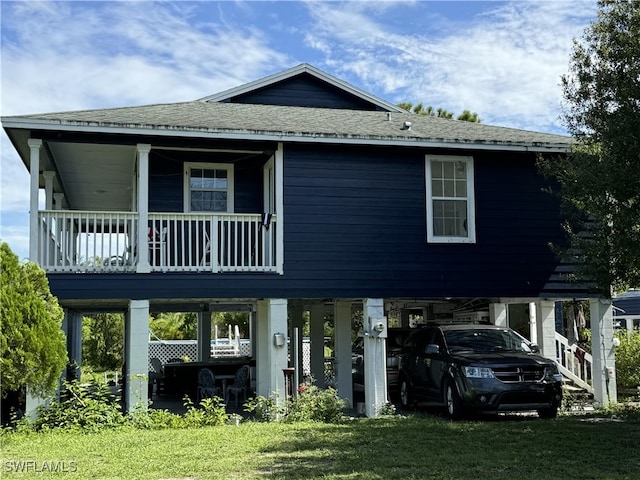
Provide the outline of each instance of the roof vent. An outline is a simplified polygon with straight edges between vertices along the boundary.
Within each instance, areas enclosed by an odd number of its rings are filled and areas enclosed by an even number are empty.
[[[402,128],[404,130],[410,130],[412,125],[412,122],[408,121],[405,121]]]
[[[387,121],[390,121],[391,119],[391,112],[386,112],[386,117]]]

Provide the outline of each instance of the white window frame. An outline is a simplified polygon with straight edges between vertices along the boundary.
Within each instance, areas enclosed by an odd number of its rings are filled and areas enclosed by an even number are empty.
[[[474,185],[475,181],[473,156],[425,155],[426,209],[427,233],[427,241],[430,243],[476,243],[475,212],[475,190]],[[467,236],[442,236],[434,234],[433,221],[433,201],[434,199],[432,189],[432,161],[445,162],[462,162],[466,163],[467,185],[466,199],[467,205]],[[437,197],[436,198],[446,199],[449,197]],[[466,197],[458,197],[463,200]]]
[[[200,169],[223,170],[227,170],[227,208],[226,213],[233,213],[234,211],[234,164],[218,163],[185,162],[184,167],[184,198],[184,212],[191,212],[191,195],[190,172],[192,168]],[[203,213],[224,213],[226,212],[209,212],[205,211]]]

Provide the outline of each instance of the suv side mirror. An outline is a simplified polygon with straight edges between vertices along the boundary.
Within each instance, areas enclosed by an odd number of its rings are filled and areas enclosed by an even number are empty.
[[[533,354],[534,353],[540,353],[540,348],[538,344],[534,343],[530,344],[529,343],[529,347]]]
[[[425,353],[428,354],[436,354],[440,353],[440,350],[438,345],[436,344],[428,344],[427,346],[426,344]]]

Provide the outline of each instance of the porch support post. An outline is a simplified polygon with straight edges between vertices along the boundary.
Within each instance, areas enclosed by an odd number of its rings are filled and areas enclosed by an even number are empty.
[[[283,161],[284,163],[283,143],[278,143],[278,148],[275,152],[274,157],[275,194],[276,226],[276,243],[275,247],[276,257],[276,270],[281,276],[284,272],[283,266],[284,262],[284,228],[283,173]]]
[[[44,171],[43,174],[45,181],[45,210],[53,210],[53,181],[55,177],[55,171]]]
[[[604,407],[611,403],[617,402],[617,392],[615,372],[615,348],[613,342],[614,335],[612,306],[611,299],[590,299],[590,315],[591,323],[593,364],[592,368],[594,395],[595,401]]]
[[[67,341],[67,348],[69,365],[70,367],[67,372],[67,380],[72,380],[74,379],[81,380],[82,352],[82,319],[83,317],[81,313],[67,310],[65,314],[64,322],[66,323],[66,328],[65,332]]]
[[[268,398],[274,394],[276,403],[282,406],[286,399],[284,369],[288,367],[287,356],[287,299],[266,299],[257,301],[257,316],[256,327],[257,345],[256,372],[257,380],[256,388],[257,394]]]
[[[537,334],[537,342],[540,348],[541,355],[549,359],[556,360],[555,329],[555,302],[548,300],[540,300],[535,303]]]
[[[364,338],[364,360],[365,368],[364,372],[365,394],[365,414],[369,417],[376,416],[387,400],[386,355],[386,343],[385,338],[371,334],[369,329],[370,319],[383,320],[385,332],[387,327],[386,317],[384,317],[384,310],[383,299],[365,299],[363,303],[363,322],[365,326]]]
[[[303,309],[302,305],[291,305],[289,308],[289,316],[291,332],[290,337],[292,342],[294,338],[293,331],[296,327],[299,333],[297,350],[298,354],[298,359],[297,359],[299,367],[298,372],[298,377],[296,381],[298,385],[302,383],[304,375],[303,354],[303,332],[304,326]],[[291,353],[295,350],[291,349]]]
[[[149,153],[151,149],[151,145],[145,144],[137,144],[138,165],[137,174],[137,192],[138,196],[137,201],[138,212],[137,251],[138,264],[136,269],[137,273],[148,273],[152,270],[149,261],[148,237],[149,225],[148,217],[149,165]]]
[[[504,327],[508,327],[507,307],[507,303],[493,303],[489,305],[490,322],[495,325]]]
[[[64,193],[55,193],[53,194],[55,210],[63,210]]]
[[[29,247],[29,259],[35,263],[38,259],[38,250],[39,228],[38,218],[39,200],[39,187],[40,165],[40,152],[42,145],[42,139],[29,139],[27,142],[30,149],[30,208],[29,212],[30,216]]]
[[[316,385],[320,388],[325,388],[326,384],[324,365],[324,320],[325,306],[322,304],[315,304],[310,307],[310,369]]]
[[[529,316],[530,338],[531,342],[537,344],[539,343],[538,336],[537,318],[536,309],[536,302],[529,302]]]
[[[127,412],[131,412],[138,408],[146,410],[148,406],[149,339],[149,300],[130,300],[129,309],[125,317],[125,362],[126,366],[125,373],[125,404]]]
[[[336,388],[340,397],[349,400],[353,405],[352,372],[352,357],[351,352],[352,348],[351,333],[351,303],[343,301],[336,300],[334,307],[334,334],[336,378]]]
[[[211,312],[209,311],[198,312],[197,335],[198,361],[208,361],[211,355]]]

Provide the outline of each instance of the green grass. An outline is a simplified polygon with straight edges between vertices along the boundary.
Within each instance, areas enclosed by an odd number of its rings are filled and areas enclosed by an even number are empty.
[[[128,429],[88,434],[53,431],[46,433],[2,433],[1,476],[5,478],[142,479],[381,479],[489,479],[493,480],[556,479],[640,479],[640,424],[636,421],[616,421],[562,416],[553,422],[518,416],[477,421],[452,422],[439,417],[416,414],[405,418],[397,416],[355,420],[339,425],[300,423],[295,424],[246,422],[238,426],[225,426],[194,429],[153,431]],[[35,473],[33,466],[29,473],[15,473],[18,462],[33,461],[41,468],[42,462],[74,462],[75,473]]]

